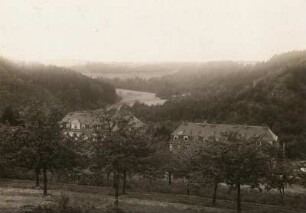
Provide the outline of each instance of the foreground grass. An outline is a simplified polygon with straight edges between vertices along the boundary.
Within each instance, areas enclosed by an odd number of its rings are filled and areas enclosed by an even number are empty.
[[[116,212],[135,213],[142,212],[146,213],[165,212],[173,213],[178,212],[192,213],[199,212],[211,212],[209,208],[205,210],[205,207],[195,207],[187,205],[175,203],[171,203],[155,200],[145,200],[134,197],[122,196],[120,199],[120,204],[118,208],[113,207],[113,203],[112,188],[93,187],[69,184],[65,185],[51,185],[48,197],[43,197],[41,189],[33,187],[33,181],[4,180],[0,184],[0,212],[11,213],[84,213],[93,213]],[[69,200],[64,211],[59,205],[60,205],[63,192]],[[215,210],[214,212],[219,212],[219,210]]]
[[[148,193],[134,191],[124,196],[120,196],[120,204],[118,209],[113,207],[113,189],[109,187],[104,187],[86,186],[71,184],[51,184],[49,192],[49,196],[43,198],[41,189],[33,187],[33,181],[4,180],[0,180],[0,212],[15,213],[78,213],[84,212],[91,213],[118,212],[126,212],[135,213],[142,212],[146,213],[165,212],[183,212],[187,213],[200,212],[235,212],[235,202],[228,200],[218,200],[217,206],[212,207],[210,199],[204,197],[194,196],[187,196],[180,194],[158,193],[154,192]],[[243,206],[244,212],[303,212],[303,210],[298,210],[270,205],[261,205],[254,203],[243,202]],[[68,199],[65,210],[62,212],[63,199],[63,196]]]
[[[50,190],[50,195],[46,197],[43,197],[40,190],[36,189],[14,188],[8,187],[6,188],[0,187],[0,212],[13,213],[86,213],[122,212],[129,213],[138,213],[145,212],[143,213],[167,212],[171,213],[180,212],[190,213],[201,212],[209,212],[202,208],[193,208],[186,205],[172,205],[169,203],[154,201],[145,201],[136,199],[122,198],[119,207],[117,208],[113,206],[113,197],[108,195],[94,194],[78,192],[65,191],[66,196],[69,197],[69,203],[65,209],[60,208],[59,203],[61,196],[61,191],[57,190]]]

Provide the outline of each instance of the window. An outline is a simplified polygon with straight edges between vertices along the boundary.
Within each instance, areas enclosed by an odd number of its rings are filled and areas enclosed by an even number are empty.
[[[178,135],[174,135],[174,136],[173,140],[176,141],[180,138],[179,137]]]
[[[184,141],[188,141],[188,136],[184,136]]]
[[[71,129],[80,129],[80,125],[76,124],[71,124]]]
[[[173,149],[173,145],[171,144],[169,144],[169,150],[172,151]]]
[[[179,130],[181,131],[178,131],[178,135],[182,135],[183,134],[183,130]]]

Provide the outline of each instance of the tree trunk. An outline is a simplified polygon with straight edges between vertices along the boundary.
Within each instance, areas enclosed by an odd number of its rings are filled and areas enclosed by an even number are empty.
[[[106,186],[109,186],[110,173],[108,172],[107,171],[106,178]]]
[[[38,169],[36,169],[35,172],[36,183],[36,187],[39,187],[40,183],[39,174],[40,176],[40,170]]]
[[[122,185],[123,189],[122,187],[122,193],[125,194],[126,194],[126,182],[127,176],[126,175],[126,171],[124,171],[123,174],[123,187]]]
[[[114,172],[115,180],[115,201],[114,203],[116,207],[118,206],[119,202],[119,177],[120,179],[119,174],[119,172]]]
[[[43,195],[46,196],[47,194],[47,169],[45,165],[43,168]]]
[[[241,188],[240,183],[237,183],[237,212],[240,213],[241,211]]]
[[[285,187],[283,185],[282,190],[283,197],[282,195],[283,200],[282,198],[283,203],[282,201],[283,206],[285,206],[285,190],[284,189]]]
[[[214,185],[214,190],[212,204],[213,205],[217,204],[216,203],[216,199],[218,186],[218,182],[215,182]]]
[[[113,172],[113,188],[116,188],[116,172]]]
[[[172,177],[171,172],[168,172],[168,184],[171,185],[172,183]]]
[[[190,193],[190,179],[189,178],[185,178],[187,179],[187,194],[189,197]]]
[[[285,200],[284,196],[285,196],[284,186],[283,185],[280,189],[279,187],[279,191],[281,199],[282,205],[285,206]]]

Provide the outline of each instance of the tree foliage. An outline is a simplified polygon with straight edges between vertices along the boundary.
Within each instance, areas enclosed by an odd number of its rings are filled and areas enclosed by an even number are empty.
[[[274,146],[258,137],[247,138],[235,132],[227,132],[219,139],[212,137],[203,143],[200,143],[194,146],[194,169],[193,178],[199,183],[203,185],[207,185],[209,184],[214,186],[213,203],[215,203],[216,199],[217,187],[219,183],[225,183],[237,191],[237,209],[239,213],[241,210],[241,186],[246,185],[256,188],[260,188],[260,185],[266,181],[266,178],[270,175],[267,173],[270,163],[277,157],[278,149]]]
[[[176,73],[166,78],[170,83],[168,90],[172,89],[174,91],[172,95],[167,97],[169,99],[163,106],[148,106],[138,103],[133,106],[132,110],[135,115],[143,120],[156,122],[169,120],[176,121],[187,120],[197,122],[202,122],[205,120],[211,123],[220,123],[256,125],[268,125],[274,133],[279,136],[279,141],[286,144],[287,157],[298,159],[306,159],[306,129],[302,127],[306,125],[305,107],[306,109],[306,51],[301,52],[297,51],[275,56],[271,60],[253,65],[244,65],[232,63],[208,63],[200,67],[195,71]],[[154,88],[158,88],[162,89],[161,85],[165,79],[163,78],[158,81],[154,80]],[[151,80],[146,80],[149,86]],[[176,88],[180,89],[175,92]]]
[[[100,81],[92,79],[68,69],[52,66],[15,64],[5,59],[0,58],[0,112],[3,111],[5,106],[10,106],[14,109],[21,111],[26,107],[30,105],[29,100],[34,99],[38,99],[49,104],[56,104],[65,108],[69,111],[75,110],[96,109],[108,104],[113,103],[117,100],[117,96],[114,87],[105,81]]]
[[[57,109],[47,107],[43,105],[36,104],[27,109],[23,125],[12,128],[7,132],[5,141],[6,153],[11,158],[8,158],[12,165],[23,167],[36,172],[34,173],[39,173],[42,171],[44,178],[44,195],[47,195],[47,171],[54,171],[62,169],[72,169],[74,165],[76,156],[73,152],[65,143],[59,122],[62,115]]]
[[[96,169],[114,173],[115,183],[115,204],[118,205],[119,189],[120,174],[122,174],[126,177],[127,172],[135,174],[136,173],[144,173],[148,170],[150,170],[151,158],[153,151],[151,144],[151,139],[145,135],[141,129],[134,126],[135,125],[132,121],[133,117],[128,114],[124,111],[113,109],[109,110],[105,110],[101,115],[102,127],[96,132],[96,136],[93,137],[94,149],[94,160],[96,165]]]

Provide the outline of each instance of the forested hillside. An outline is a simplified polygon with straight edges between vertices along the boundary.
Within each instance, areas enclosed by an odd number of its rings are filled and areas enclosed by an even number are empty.
[[[71,69],[75,70],[85,75],[90,76],[96,78],[107,78],[112,79],[116,78],[121,79],[129,79],[135,77],[140,77],[144,79],[148,79],[154,77],[158,77],[184,71],[185,72],[192,70],[197,69],[201,63],[186,62],[129,62],[131,63],[125,62],[113,62],[105,63],[93,62],[89,62],[82,65],[75,66],[71,66]]]
[[[3,58],[0,58],[0,111],[2,111],[4,107],[9,106],[19,110],[31,103],[31,100],[56,104],[70,111],[75,110],[94,109],[99,108],[103,105],[115,102],[117,98],[114,87],[105,82],[94,80],[73,71],[53,66],[35,65],[22,65],[13,63]]]
[[[182,120],[196,121],[200,122],[205,120],[213,123],[231,123],[255,125],[268,125],[279,137],[281,142],[287,143],[287,152],[290,157],[306,158],[306,52],[299,51],[274,56],[269,61],[255,65],[242,65],[231,63],[230,64],[222,63],[207,64],[207,69],[190,73],[181,73],[162,79],[153,79],[148,81],[148,84],[154,82],[154,84],[169,85],[159,92],[167,93],[176,90],[176,94],[189,94],[184,96],[172,97],[165,105],[148,107],[140,104],[136,104],[133,109],[137,116],[146,120],[155,121],[173,120],[177,121]],[[164,88],[161,86],[155,86],[155,88]]]

